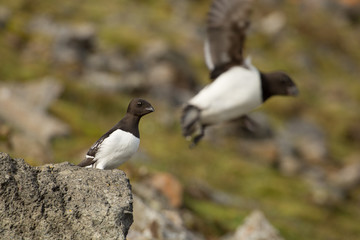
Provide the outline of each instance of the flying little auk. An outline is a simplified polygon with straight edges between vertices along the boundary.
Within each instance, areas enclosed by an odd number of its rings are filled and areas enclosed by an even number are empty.
[[[290,77],[286,74],[282,72],[277,72],[265,73],[260,71],[251,64],[250,58],[243,59],[243,50],[246,36],[246,32],[250,23],[249,19],[251,12],[251,0],[214,0],[208,13],[206,37],[204,47],[205,62],[210,71],[210,77],[213,81],[205,87],[196,95],[186,103],[182,111],[181,122],[183,135],[190,141],[191,139],[193,147],[203,137],[205,127],[226,121],[230,121],[244,116],[271,97],[277,95],[290,95],[294,96],[298,94],[298,89]]]
[[[116,168],[129,159],[138,149],[140,141],[140,137],[138,125],[141,117],[154,111],[154,109],[150,103],[145,100],[139,98],[135,98],[129,103],[127,111],[124,117],[112,128],[93,144],[87,153],[85,159],[77,165],[83,167],[91,167],[101,169],[112,169]]]

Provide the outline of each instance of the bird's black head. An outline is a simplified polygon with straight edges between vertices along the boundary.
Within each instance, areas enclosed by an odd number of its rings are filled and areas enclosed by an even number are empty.
[[[127,111],[127,112],[135,116],[141,117],[152,112],[154,112],[154,108],[153,107],[150,103],[145,100],[138,98],[136,98],[130,101]]]
[[[272,96],[278,95],[289,96],[296,96],[300,93],[299,92],[297,87],[290,77],[286,74],[282,72],[274,72],[270,73],[261,73],[261,77],[263,93],[263,99],[264,101],[268,98]]]

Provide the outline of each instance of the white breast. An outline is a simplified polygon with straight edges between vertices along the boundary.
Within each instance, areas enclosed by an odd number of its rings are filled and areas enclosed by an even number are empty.
[[[217,123],[220,122],[234,119],[251,111],[262,103],[261,86],[260,73],[254,68],[247,69],[239,66],[235,66],[230,69],[219,76],[215,81],[208,85],[189,101],[189,103],[200,108],[201,110],[201,122],[205,124]]]
[[[140,143],[140,139],[136,137],[132,134],[119,129],[109,135],[102,143],[95,157],[96,162],[94,167],[102,169],[112,169],[116,168],[129,159],[138,149]]]

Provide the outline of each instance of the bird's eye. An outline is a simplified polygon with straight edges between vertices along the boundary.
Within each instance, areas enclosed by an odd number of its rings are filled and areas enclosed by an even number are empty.
[[[140,100],[138,103],[137,101],[137,106],[141,106],[142,104],[142,102]]]

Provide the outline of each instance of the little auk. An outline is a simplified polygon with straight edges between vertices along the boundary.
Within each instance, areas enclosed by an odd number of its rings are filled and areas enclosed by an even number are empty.
[[[207,36],[205,40],[204,48],[205,62],[210,71],[210,78],[212,82],[206,86],[196,95],[186,103],[182,110],[181,123],[183,135],[193,143],[189,146],[195,146],[204,135],[204,129],[208,126],[223,122],[246,117],[246,114],[253,110],[271,97],[277,95],[288,95],[295,96],[299,93],[295,84],[289,76],[283,72],[274,72],[268,73],[262,72],[253,66],[249,57],[244,60],[243,51],[246,36],[246,32],[250,23],[249,18],[251,11],[251,0],[213,0],[208,16],[206,32]]]
[[[88,151],[84,160],[78,164],[78,166],[85,167],[89,167],[101,169],[112,169],[116,168],[126,161],[129,160],[138,149],[140,141],[140,137],[138,125],[141,117],[154,111],[153,106],[145,100],[139,98],[135,98],[129,103],[127,111],[125,115],[118,123],[95,142]]]

